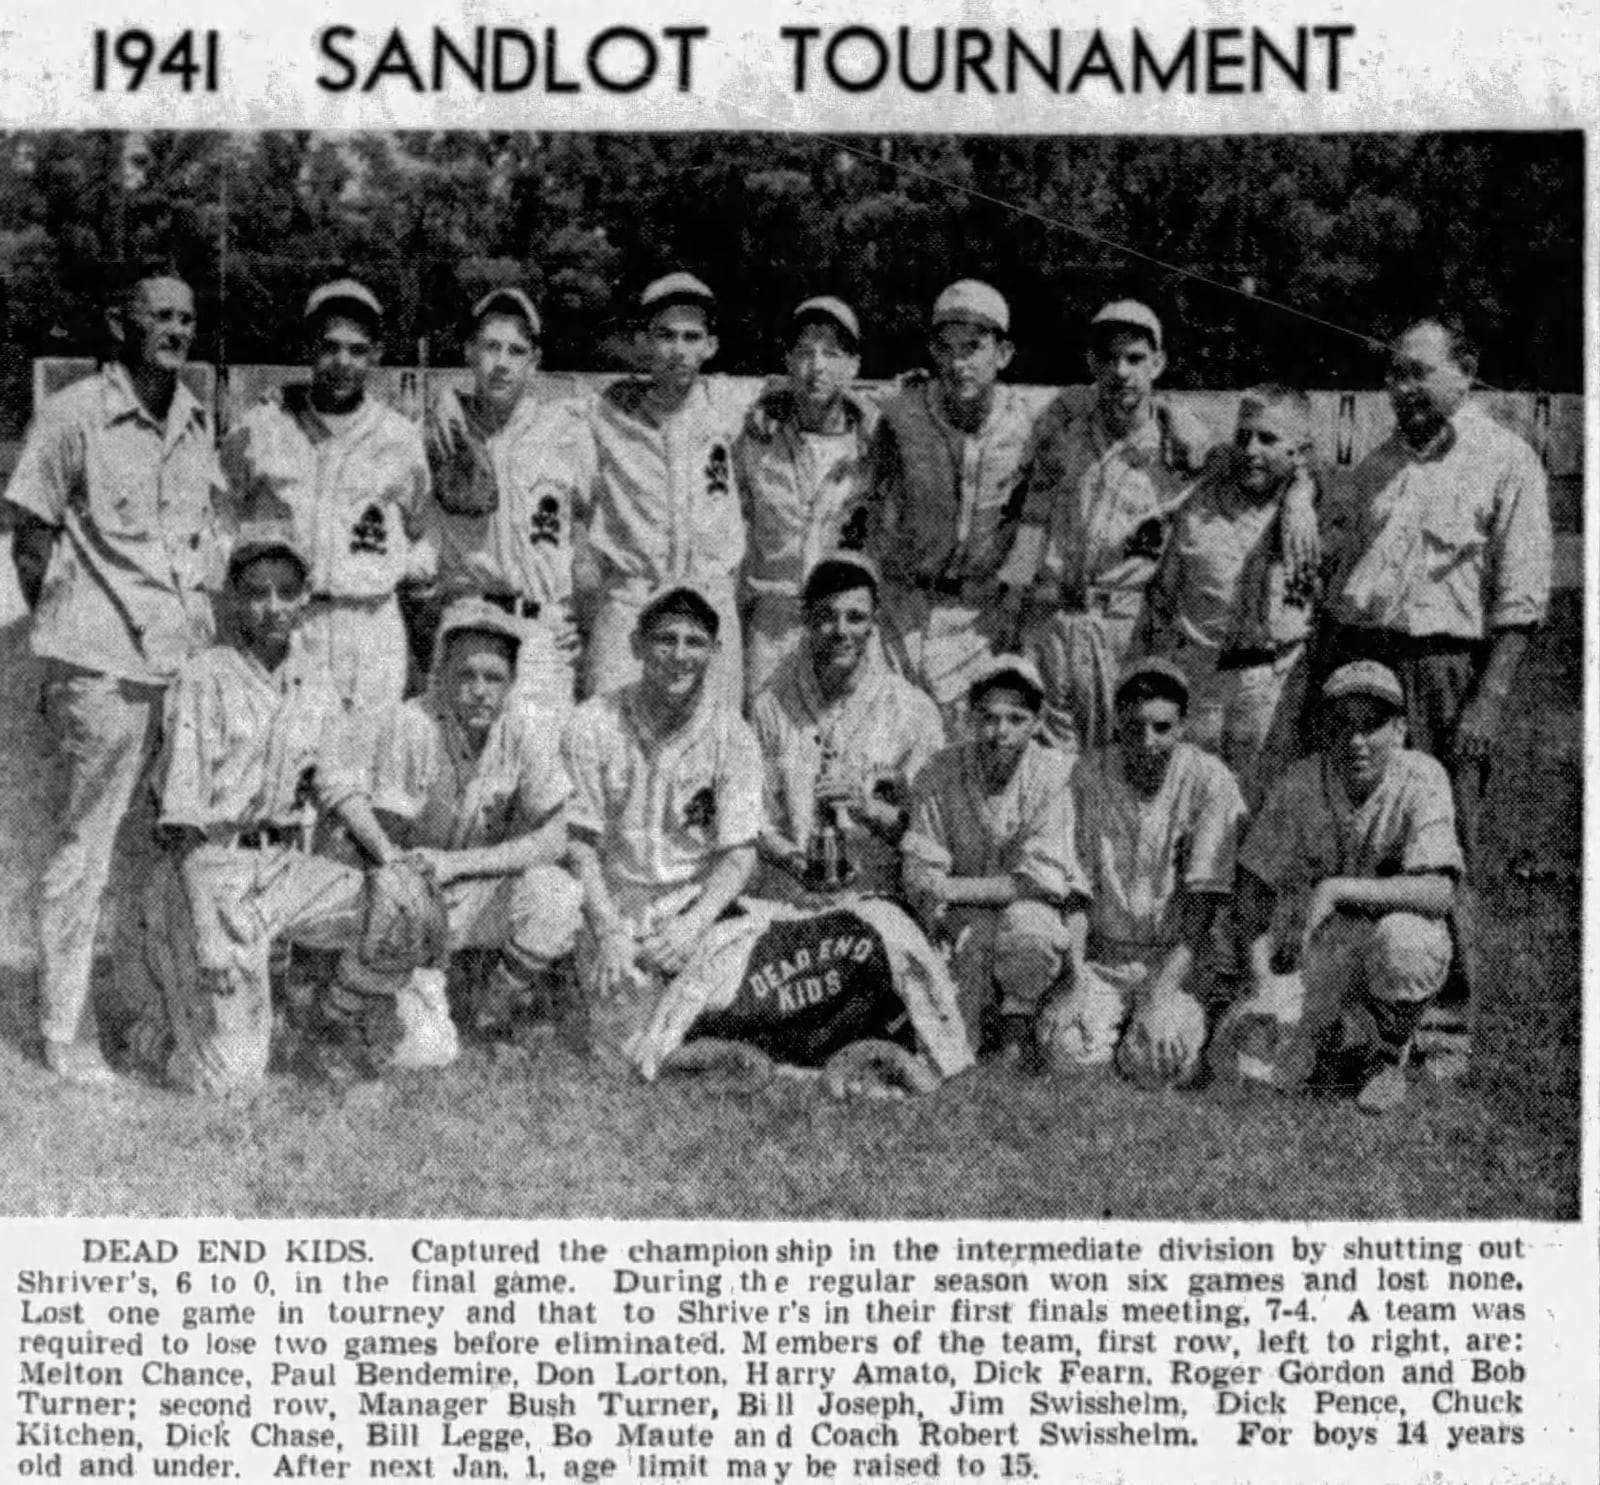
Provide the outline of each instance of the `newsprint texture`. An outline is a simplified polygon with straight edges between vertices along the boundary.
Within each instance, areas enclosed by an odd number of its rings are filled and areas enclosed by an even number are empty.
[[[1599,28],[1576,6],[1114,6],[552,3],[110,7],[14,6],[0,32],[0,1430],[5,1481],[1030,1482],[1551,1482],[1600,1479],[1600,1264],[1586,770],[1594,754],[1595,143]]]

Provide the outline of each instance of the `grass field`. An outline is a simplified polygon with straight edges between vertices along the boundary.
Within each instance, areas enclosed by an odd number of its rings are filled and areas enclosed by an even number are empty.
[[[107,1095],[60,1087],[36,1063],[29,915],[59,781],[41,760],[34,665],[26,658],[23,622],[0,608],[0,1137],[0,1212],[21,1215],[847,1218],[868,1217],[1240,1218],[1577,1217],[1580,1203],[1581,651],[1574,594],[1539,641],[1525,674],[1490,812],[1486,906],[1489,978],[1482,1053],[1468,1083],[1447,1089],[1420,1082],[1400,1114],[1372,1121],[1341,1101],[1257,1099],[1219,1092],[1143,1095],[1106,1076],[1026,1080],[981,1067],[921,1103],[834,1105],[809,1086],[782,1081],[747,1099],[690,1086],[646,1087],[610,1080],[556,1040],[522,1050],[474,1048],[451,1070],[338,1092],[277,1077],[249,1106],[213,1106],[132,1082]]]

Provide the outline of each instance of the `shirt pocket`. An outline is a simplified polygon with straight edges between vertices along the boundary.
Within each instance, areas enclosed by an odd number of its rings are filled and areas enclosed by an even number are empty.
[[[138,432],[120,428],[109,438],[91,439],[85,473],[84,501],[96,530],[127,543],[153,540],[157,530],[158,445],[153,435],[143,436]]]

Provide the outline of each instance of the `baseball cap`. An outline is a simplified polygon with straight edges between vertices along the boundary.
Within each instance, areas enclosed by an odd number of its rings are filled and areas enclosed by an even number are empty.
[[[642,635],[657,615],[668,609],[691,616],[703,624],[714,639],[720,631],[720,616],[714,603],[698,586],[687,582],[674,582],[661,587],[649,600],[639,614],[636,628]]]
[[[989,690],[1004,684],[1017,686],[1030,696],[1034,710],[1043,704],[1045,687],[1037,667],[1025,657],[1013,654],[1001,654],[984,662],[969,685],[968,698],[970,704],[974,704]]]
[[[1158,657],[1149,657],[1134,662],[1125,668],[1117,684],[1114,700],[1119,706],[1135,695],[1175,701],[1182,708],[1187,708],[1190,696],[1189,681],[1183,670],[1171,661]]]
[[[1091,320],[1091,329],[1103,326],[1140,330],[1149,336],[1156,351],[1163,348],[1163,333],[1160,319],[1149,307],[1137,301],[1128,299],[1110,302],[1102,307]]]
[[[841,299],[831,296],[815,296],[802,301],[794,310],[792,318],[797,326],[801,323],[820,320],[834,325],[844,332],[852,347],[859,346],[861,338],[859,321],[853,309]]]
[[[1010,317],[1007,303],[997,290],[985,283],[971,279],[957,281],[949,286],[937,297],[932,312],[932,322],[934,326],[953,321],[971,322],[1005,335],[1009,332]]]
[[[305,302],[303,319],[312,320],[334,306],[359,312],[360,317],[379,325],[383,322],[384,313],[381,303],[370,289],[355,279],[343,278],[322,285],[312,291]]]
[[[1392,670],[1376,661],[1361,660],[1346,664],[1336,669],[1324,684],[1322,691],[1322,702],[1330,703],[1346,697],[1365,697],[1381,702],[1398,711],[1404,709],[1404,692],[1401,682]]]
[[[815,563],[806,577],[801,596],[803,604],[809,604],[827,596],[865,586],[877,597],[881,587],[881,577],[875,564],[863,554],[845,550],[838,550],[825,555]]]
[[[531,298],[522,290],[513,286],[502,286],[490,290],[479,299],[472,308],[472,319],[475,327],[492,311],[497,310],[522,317],[528,324],[532,338],[538,340],[542,334],[542,323],[538,311]]]
[[[442,653],[447,640],[454,634],[466,632],[486,634],[509,641],[515,647],[521,648],[522,632],[517,620],[503,610],[479,597],[464,597],[449,604],[442,615],[436,639],[437,652]]]
[[[709,312],[716,308],[716,296],[704,282],[688,272],[676,271],[651,281],[639,295],[638,308],[641,315],[650,316],[671,305],[678,303],[699,304]]]
[[[240,522],[228,549],[227,574],[230,580],[247,564],[259,558],[271,555],[288,557],[299,565],[303,574],[309,571],[309,560],[291,522],[283,519],[256,519]]]

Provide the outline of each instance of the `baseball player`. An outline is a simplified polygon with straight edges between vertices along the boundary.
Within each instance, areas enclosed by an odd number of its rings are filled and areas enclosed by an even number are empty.
[[[297,640],[307,665],[325,675],[347,708],[366,713],[396,704],[405,692],[409,665],[406,633],[397,594],[402,584],[431,581],[434,564],[433,548],[421,538],[430,478],[421,434],[409,420],[368,393],[368,376],[379,360],[383,314],[378,298],[361,283],[346,278],[320,286],[308,298],[303,312],[312,367],[310,383],[290,386],[249,410],[221,442],[234,520],[276,518],[287,512],[309,557],[311,593]]]
[[[930,930],[949,943],[965,1022],[982,1050],[1013,1056],[1031,1051],[1037,1011],[1068,964],[1082,961],[1087,883],[1075,853],[1070,760],[1038,736],[1045,690],[1035,667],[1020,656],[998,656],[986,664],[973,679],[969,700],[974,737],[941,753],[916,780],[905,850],[907,886]]]
[[[467,351],[475,388],[463,396],[446,387],[429,409],[426,437],[435,500],[428,508],[428,529],[438,557],[438,586],[432,602],[435,614],[460,597],[477,596],[524,624],[517,685],[533,704],[546,710],[571,701],[575,690],[579,641],[573,608],[574,534],[585,525],[596,468],[593,438],[586,419],[572,403],[542,402],[531,390],[531,377],[540,365],[542,322],[533,301],[519,288],[499,288],[483,296],[473,308],[474,332]]]
[[[269,965],[276,938],[340,952],[335,982],[322,1007],[325,1031],[364,1036],[377,1005],[403,992],[406,978],[380,976],[356,960],[365,900],[362,868],[307,850],[318,811],[332,811],[372,859],[385,860],[390,850],[362,793],[360,763],[346,750],[346,712],[322,676],[306,675],[290,660],[293,631],[309,598],[307,555],[288,522],[247,522],[240,526],[229,558],[225,599],[228,638],[183,663],[168,700],[163,751],[157,769],[161,829],[173,859],[150,877],[143,899],[146,1011],[158,1002],[168,1035],[164,1041],[139,1032],[131,1040],[148,1050],[159,1043],[166,1077],[178,1088],[220,1094],[247,1092],[259,1084],[267,1068],[272,1028]]]
[[[837,549],[862,550],[867,540],[867,505],[877,413],[874,403],[855,394],[850,386],[859,372],[860,325],[853,309],[838,299],[825,296],[803,300],[794,310],[787,383],[764,394],[752,407],[733,452],[749,541],[744,577],[747,696],[752,703],[802,641],[802,585],[819,560]]]
[[[43,877],[39,915],[41,1018],[44,1062],[73,1083],[106,1083],[114,1077],[100,1054],[92,1018],[85,1026],[96,938],[120,830],[135,857],[151,835],[142,782],[156,744],[164,694],[179,664],[210,642],[217,525],[215,501],[221,487],[209,415],[178,378],[195,333],[195,298],[179,272],[164,265],[139,268],[107,312],[114,353],[103,369],[44,401],[33,421],[4,497],[14,516],[13,552],[22,594],[33,610],[32,649],[47,662],[44,706],[69,782],[58,835]]]
[[[721,613],[714,598],[687,584],[672,584],[659,591],[640,612],[634,640],[641,678],[583,703],[573,715],[566,737],[567,766],[575,790],[568,816],[572,860],[584,893],[585,929],[579,940],[579,973],[589,1006],[592,1039],[599,1051],[624,1053],[642,1034],[667,983],[683,970],[698,942],[745,888],[754,870],[761,819],[762,769],[755,737],[738,713],[707,680],[718,648]]]
[[[591,421],[598,461],[590,539],[600,582],[586,656],[588,693],[601,695],[639,677],[636,637],[640,612],[653,593],[668,583],[691,583],[716,606],[719,622],[712,685],[737,707],[743,701],[743,666],[735,587],[745,548],[745,530],[731,454],[743,412],[736,398],[705,380],[701,371],[717,352],[714,294],[700,279],[678,271],[650,283],[640,296],[638,310],[645,374],[616,381],[595,401]]]
[[[1069,749],[1104,747],[1111,740],[1114,686],[1129,654],[1144,600],[1165,540],[1167,524],[1187,494],[1205,459],[1209,436],[1197,420],[1156,400],[1155,387],[1166,366],[1163,328],[1156,314],[1142,303],[1126,299],[1106,304],[1091,320],[1089,360],[1095,395],[1089,407],[1065,397],[1052,406],[1023,500],[1022,523],[1005,578],[1026,592],[1021,640],[1046,682],[1048,726]]]
[[[1016,495],[1030,456],[1035,419],[1020,392],[998,381],[1013,355],[1008,304],[991,285],[964,279],[946,288],[933,305],[930,346],[934,377],[912,381],[884,403],[878,441],[872,550],[885,576],[884,625],[891,663],[933,696],[949,724],[959,717],[972,677],[1015,624],[1015,609],[997,579],[1011,542]]]
[[[1330,541],[1338,563],[1329,594],[1323,672],[1354,659],[1373,659],[1394,669],[1405,689],[1410,745],[1439,759],[1451,777],[1469,873],[1456,897],[1457,970],[1419,1039],[1430,1074],[1448,1078],[1465,1072],[1471,1047],[1467,989],[1483,979],[1477,960],[1475,895],[1471,881],[1488,769],[1528,638],[1547,615],[1551,583],[1552,537],[1546,478],[1535,450],[1469,399],[1477,368],[1476,353],[1457,327],[1429,318],[1408,327],[1391,348],[1387,383],[1397,422],[1395,432],[1360,462],[1329,504]]]
[[[1357,661],[1337,669],[1321,691],[1325,750],[1297,764],[1273,789],[1241,848],[1239,896],[1242,935],[1248,945],[1249,993],[1219,1026],[1215,1062],[1233,1064],[1229,1070],[1288,1089],[1302,1085],[1314,1070],[1319,1047],[1340,1023],[1361,1023],[1353,1044],[1358,1106],[1382,1113],[1404,1101],[1409,1041],[1425,1006],[1443,985],[1453,952],[1447,917],[1464,867],[1448,774],[1436,759],[1404,747],[1405,701],[1399,678],[1376,662]]]
[[[912,781],[945,741],[939,711],[930,698],[887,666],[877,642],[878,574],[868,558],[840,551],[824,558],[812,568],[803,588],[804,641],[754,703],[753,724],[766,767],[766,820],[759,842],[763,868],[755,890],[759,897],[801,902],[817,880],[819,830],[835,830],[852,891],[898,897],[901,890],[900,851]]]
[[[442,616],[428,694],[402,705],[381,731],[372,776],[372,807],[395,849],[425,858],[444,893],[450,924],[450,949],[491,948],[500,952],[476,996],[474,1027],[487,1035],[509,1031],[514,1010],[574,947],[582,898],[577,883],[560,865],[566,854],[565,808],[571,789],[560,756],[557,731],[529,708],[510,704],[525,623],[478,597],[454,602]],[[412,1001],[436,1012],[403,1047],[410,1065],[446,1063],[454,1056],[442,969],[423,968],[411,976]]]
[[[1191,687],[1188,738],[1225,760],[1243,787],[1247,801],[1255,806],[1292,760],[1306,681],[1314,585],[1292,577],[1281,542],[1282,504],[1311,449],[1310,403],[1303,393],[1281,386],[1262,386],[1243,395],[1232,447],[1220,450],[1178,514],[1148,596],[1139,646],[1144,652],[1165,655],[1185,670]]]
[[[1183,1085],[1199,1072],[1218,969],[1211,946],[1215,918],[1233,892],[1237,842],[1245,811],[1239,787],[1223,762],[1181,738],[1189,685],[1181,669],[1160,658],[1131,664],[1115,693],[1115,743],[1079,756],[1073,775],[1077,856],[1086,877],[1090,899],[1084,960],[1072,966],[1072,984],[1041,1013],[1040,1041],[1058,1069],[1116,1062],[1124,1075],[1146,1086]]]

